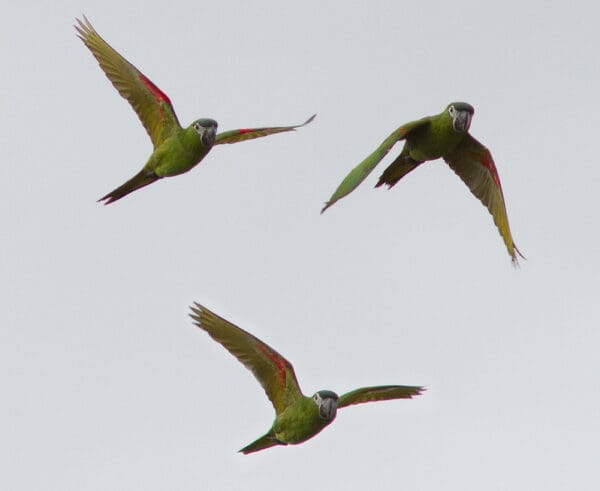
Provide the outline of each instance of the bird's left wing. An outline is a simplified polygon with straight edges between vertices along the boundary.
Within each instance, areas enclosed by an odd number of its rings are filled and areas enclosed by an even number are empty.
[[[351,193],[357,187],[361,184],[377,165],[387,154],[397,142],[403,140],[411,131],[420,126],[427,124],[431,118],[427,117],[406,124],[393,131],[374,151],[355,167],[350,171],[327,202],[321,211],[321,214],[340,199]]]
[[[217,315],[198,303],[195,303],[190,314],[196,325],[206,331],[213,339],[221,344],[247,368],[251,371],[262,386],[278,414],[280,413],[293,402],[302,396],[292,365],[283,356],[256,337]]]
[[[426,389],[423,387],[413,386],[389,385],[387,386],[377,386],[360,388],[344,394],[339,398],[337,407],[340,408],[351,405],[375,401],[399,399],[409,399],[422,393]]]
[[[518,256],[524,257],[515,245],[511,233],[506,208],[499,176],[491,154],[488,149],[469,134],[468,134],[452,153],[443,158],[452,169],[463,181],[488,210],[492,216],[514,264],[518,264]]]
[[[117,90],[132,106],[146,130],[152,141],[154,148],[158,147],[163,141],[180,128],[180,126],[169,98],[142,73],[115,50],[97,33],[89,21],[84,17],[84,21],[77,19],[78,25],[74,26],[79,36],[98,61],[101,68]]]
[[[317,114],[313,114],[308,120],[301,124],[292,126],[267,127],[257,128],[245,128],[227,131],[217,134],[215,142],[215,145],[222,144],[229,144],[263,137],[278,133],[293,131],[296,129],[306,125],[313,121]]]

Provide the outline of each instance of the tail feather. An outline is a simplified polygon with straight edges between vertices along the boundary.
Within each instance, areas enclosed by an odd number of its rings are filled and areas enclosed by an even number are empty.
[[[374,187],[379,187],[385,184],[390,188],[394,186],[400,179],[420,165],[422,162],[417,161],[406,155],[400,154],[385,170]]]
[[[109,204],[120,199],[134,191],[146,186],[161,178],[153,172],[142,169],[142,170],[132,178],[97,201],[100,202],[104,201],[105,205]]]
[[[247,454],[255,452],[278,445],[288,445],[278,440],[277,440],[273,433],[270,432],[266,434],[240,450],[238,451],[244,454]]]

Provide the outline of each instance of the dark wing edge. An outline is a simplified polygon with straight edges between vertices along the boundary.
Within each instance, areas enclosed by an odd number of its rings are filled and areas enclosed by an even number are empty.
[[[315,119],[316,115],[315,113],[303,123],[298,125],[286,126],[251,128],[244,128],[226,131],[216,135],[215,145],[222,144],[230,144],[244,141],[263,137],[279,133],[294,131],[299,128],[307,125]]]
[[[347,406],[369,402],[378,401],[400,399],[409,399],[422,394],[427,388],[419,386],[387,385],[385,386],[377,386],[360,388],[344,394],[340,396],[337,407],[342,408]]]

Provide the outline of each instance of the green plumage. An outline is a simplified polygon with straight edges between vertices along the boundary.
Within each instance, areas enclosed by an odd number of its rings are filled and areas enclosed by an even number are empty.
[[[150,184],[161,178],[175,176],[187,172],[197,165],[210,151],[214,145],[238,142],[293,130],[314,120],[314,115],[301,125],[238,129],[216,134],[218,125],[215,120],[206,118],[196,120],[187,128],[181,128],[169,97],[115,50],[98,34],[88,20],[84,16],[84,21],[77,19],[79,25],[75,26],[79,36],[98,61],[100,66],[119,93],[131,104],[151,139],[154,150],[141,171],[125,183],[99,199],[107,204],[117,200],[134,191]]]
[[[490,151],[468,133],[474,109],[469,104],[460,102],[450,103],[439,115],[425,117],[402,126],[390,134],[377,149],[351,170],[324,206],[322,212],[353,191],[372,171],[398,141],[406,141],[400,155],[384,170],[375,187],[386,185],[391,188],[408,173],[427,161],[443,158],[488,210],[492,216],[514,264],[518,263],[518,256],[523,257],[514,243],[509,226],[500,180]]]
[[[215,340],[221,344],[253,373],[264,389],[275,409],[276,414],[274,423],[267,433],[242,449],[242,453],[251,453],[277,445],[298,444],[315,436],[335,419],[337,409],[351,405],[374,401],[408,398],[421,394],[424,388],[416,386],[377,386],[360,388],[338,397],[335,393],[326,390],[318,391],[311,398],[302,394],[292,365],[281,355],[256,337],[215,314],[197,303],[191,307],[191,316],[197,326],[203,329]]]

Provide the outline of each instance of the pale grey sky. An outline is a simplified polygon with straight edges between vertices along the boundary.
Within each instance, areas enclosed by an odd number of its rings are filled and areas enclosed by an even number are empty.
[[[597,461],[600,450],[600,234],[598,230],[598,87],[600,83],[598,8],[591,2],[339,2],[103,2],[10,3],[0,18],[0,142],[5,161],[0,171],[2,196],[0,355],[0,488],[20,490],[299,489],[342,487],[346,489],[472,490],[597,490]],[[318,211],[346,173],[399,124],[439,111],[456,99],[476,106],[471,133],[491,149],[500,173],[515,241],[528,259],[515,271],[488,213],[442,161],[425,165],[390,191],[372,188],[387,159],[359,189],[321,216]],[[222,130],[245,126],[298,123],[317,111],[317,120],[295,133],[217,148],[191,173],[155,184],[107,207],[95,201],[137,172],[151,152],[151,143],[128,103],[117,94],[71,26],[84,13],[101,35],[169,95],[183,125],[199,117],[215,117]],[[277,448],[245,457],[236,451],[268,430],[274,413],[258,382],[230,354],[193,325],[187,316],[191,302],[198,301],[266,341],[292,361],[305,393],[327,388],[340,392],[371,384],[422,384],[430,389],[416,400],[364,405],[341,410],[333,425],[303,445]]]

